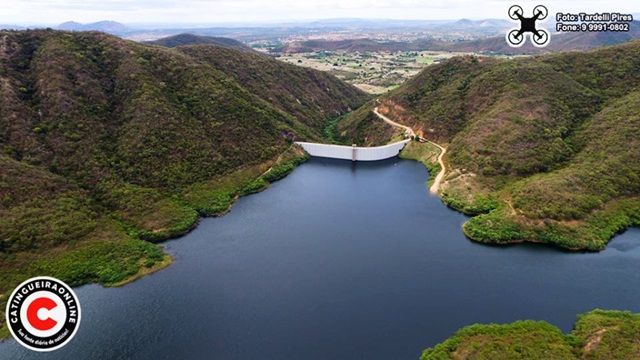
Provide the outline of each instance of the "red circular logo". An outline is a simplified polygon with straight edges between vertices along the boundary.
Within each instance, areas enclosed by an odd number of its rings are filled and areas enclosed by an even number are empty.
[[[34,351],[51,351],[59,348],[67,344],[77,331],[80,320],[80,305],[74,292],[68,285],[57,279],[49,277],[35,277],[24,282],[15,289],[8,300],[6,310],[6,319],[8,327],[14,338],[22,345]]]

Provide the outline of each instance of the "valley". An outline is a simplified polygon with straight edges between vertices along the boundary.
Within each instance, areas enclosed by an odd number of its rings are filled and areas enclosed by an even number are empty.
[[[404,82],[418,73],[427,65],[440,62],[455,56],[465,55],[467,53],[460,53],[429,51],[375,52],[365,52],[365,53],[346,51],[333,52],[329,51],[298,53],[287,53],[280,55],[278,59],[288,63],[328,72],[368,93],[375,94],[385,93],[398,87]]]
[[[161,319],[149,331],[135,330],[151,347],[133,343],[137,334],[117,338],[122,346],[108,350],[111,357],[130,357],[134,348],[151,360],[163,349],[177,356],[188,347],[196,358],[210,350],[191,344],[188,336],[202,334],[230,341],[215,343],[218,354],[254,357],[266,347],[283,358],[300,358],[311,347],[316,358],[367,354],[369,358],[416,355],[426,346],[422,359],[543,357],[562,358],[628,358],[638,353],[637,291],[634,287],[638,232],[640,219],[640,41],[623,36],[563,35],[549,51],[494,51],[505,22],[434,22],[431,38],[403,26],[377,38],[373,29],[361,33],[376,38],[349,38],[360,30],[270,28],[264,38],[245,28],[225,29],[243,40],[182,33],[139,43],[92,30],[93,25],[132,36],[140,34],[112,22],[85,25],[66,22],[67,31],[44,29],[0,32],[0,306],[16,283],[44,273],[76,286],[95,283],[114,288],[145,278],[122,289],[79,288],[101,323],[129,321],[120,306],[96,315],[102,297],[129,296],[140,315]],[[295,141],[377,146],[411,137],[398,158],[364,164],[311,158]],[[176,336],[176,346],[154,342],[172,320],[153,312],[188,304],[181,314],[195,324],[204,305],[195,297],[157,296],[172,285],[189,294],[192,290],[191,276],[205,284],[203,298],[219,307],[208,314],[211,326]],[[88,320],[93,339],[68,347],[70,357],[83,357],[95,346],[106,347],[100,323]],[[23,356],[22,348],[0,344],[0,353]],[[265,329],[281,323],[283,338],[269,338]],[[489,26],[481,36],[470,38],[468,32],[480,23]],[[6,324],[0,323],[0,339],[9,336]],[[331,338],[337,327],[346,341]],[[227,215],[234,203],[244,196],[239,207]],[[502,325],[464,325],[497,321]],[[172,264],[167,271],[145,277]]]

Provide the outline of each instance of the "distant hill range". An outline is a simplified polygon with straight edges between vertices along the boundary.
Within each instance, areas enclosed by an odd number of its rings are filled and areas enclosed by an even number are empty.
[[[303,53],[308,52],[331,51],[362,52],[373,52],[386,51],[390,52],[403,51],[418,51],[437,48],[439,50],[447,46],[447,42],[438,41],[430,39],[422,39],[409,42],[395,41],[385,41],[366,38],[358,39],[332,40],[316,40],[296,41],[285,44],[283,47],[275,49],[276,52],[291,53]]]
[[[99,31],[111,34],[120,35],[124,34],[130,31],[128,27],[121,23],[113,21],[101,21],[92,23],[82,24],[74,21],[70,21],[61,24],[57,26],[57,30],[74,31]]]
[[[399,51],[423,51],[427,50],[487,53],[496,53],[512,55],[519,54],[534,54],[548,52],[579,50],[587,50],[603,46],[619,44],[635,39],[640,38],[640,22],[635,21],[631,24],[629,32],[597,32],[559,33],[553,34],[549,45],[544,48],[536,48],[528,43],[520,48],[512,48],[506,42],[504,36],[494,36],[482,39],[463,41],[447,41],[431,39],[420,39],[412,41],[383,41],[365,38],[341,40],[319,40],[297,41],[286,44],[275,51],[287,53],[293,53],[327,51],[367,52],[386,51],[392,52]],[[441,26],[449,26],[452,32],[461,29],[466,26],[478,26],[490,20],[482,21],[461,20],[455,23]]]
[[[243,51],[255,51],[238,40],[222,37],[203,36],[185,33],[158,39],[159,40],[145,42],[146,44],[163,46],[173,48],[173,47],[193,45],[213,45]]]
[[[25,28],[22,26],[15,25],[9,24],[0,24],[0,30],[21,30]]]
[[[640,38],[640,22],[636,21],[631,23],[630,32],[594,32],[560,33],[552,34],[550,44],[544,48],[539,48],[532,46],[529,42],[520,48],[513,48],[508,45],[503,36],[493,37],[485,39],[461,42],[452,45],[447,48],[455,51],[474,52],[492,52],[506,54],[534,54],[547,52],[587,50],[604,46],[620,44],[632,40]]]
[[[472,32],[479,35],[486,34],[493,34],[501,32],[511,27],[512,27],[513,22],[501,19],[485,19],[479,20],[461,19],[453,22],[449,22],[436,26],[437,30],[446,31],[451,33],[460,32]]]
[[[453,20],[404,20],[382,19],[325,19],[311,22],[296,22],[258,25],[238,24],[223,26],[199,27],[185,27],[177,26],[173,27],[161,26],[157,28],[128,27],[114,21],[103,21],[87,24],[83,24],[72,21],[61,24],[55,28],[60,30],[73,31],[101,31],[135,40],[154,40],[164,37],[187,33],[204,36],[225,37],[241,40],[246,42],[264,40],[277,40],[293,36],[306,36],[326,32],[347,32],[371,34],[395,34],[395,35],[424,33],[439,39],[468,38],[495,36],[502,33],[511,26],[511,22],[500,19],[471,20],[467,19]],[[15,26],[9,26],[5,28],[14,30]]]
[[[502,31],[511,26],[512,22],[500,19],[486,19],[478,20],[462,19],[453,21],[449,20],[403,20],[381,19],[326,19],[304,24],[306,27],[322,29],[323,28],[343,28],[367,30],[390,30],[399,29],[417,31],[446,32],[450,33],[455,32],[472,32],[479,35],[493,35]]]

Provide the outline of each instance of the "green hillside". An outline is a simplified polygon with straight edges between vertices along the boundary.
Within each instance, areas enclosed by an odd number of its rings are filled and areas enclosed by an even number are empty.
[[[483,360],[518,359],[632,359],[637,358],[640,347],[636,337],[640,329],[640,315],[617,311],[594,310],[579,316],[574,328],[569,334],[565,335],[557,328],[545,322],[519,321],[509,324],[477,324],[465,327],[445,341],[423,352],[420,360],[469,359]]]
[[[367,98],[361,91],[344,82],[338,81],[333,77],[324,72],[277,61],[266,55],[255,52],[244,54],[238,57],[238,52],[233,49],[200,45],[177,47],[178,51],[224,72],[238,82],[243,84],[244,88],[281,110],[296,117],[299,121],[314,129],[321,129],[325,126],[326,120],[337,117],[360,106]]]
[[[393,127],[380,120],[372,111],[375,102],[370,102],[358,109],[345,115],[337,121],[332,130],[332,135],[338,143],[350,144],[354,143],[360,146],[378,146],[394,140],[399,140],[403,139],[403,131],[396,127]]]
[[[0,32],[0,226],[0,300],[16,282],[34,274],[57,276],[75,285],[90,281],[113,285],[168,263],[161,249],[150,242],[180,235],[194,226],[201,215],[224,214],[237,196],[257,191],[287,174],[305,155],[291,143],[293,139],[321,140],[325,123],[367,100],[367,95],[329,75],[314,71],[294,69],[276,60],[246,52],[212,46],[175,49],[140,44],[99,33],[43,31]],[[275,87],[267,89],[262,78],[266,74],[273,74]],[[289,108],[283,101],[289,99],[301,100]],[[226,63],[218,64],[215,58],[224,56]]]
[[[188,33],[185,33],[157,39],[159,40],[149,41],[145,44],[156,45],[174,48],[174,47],[192,45],[213,45],[221,47],[225,47],[237,50],[245,51],[249,52],[253,51],[252,49],[241,42],[233,39],[221,37],[203,36]]]
[[[447,146],[447,173],[441,192],[444,201],[450,206],[475,217],[464,225],[464,232],[473,240],[491,243],[509,243],[525,241],[549,243],[569,249],[601,250],[614,234],[640,222],[640,71],[640,41],[584,53],[576,52],[507,60],[472,57],[459,57],[429,67],[395,91],[381,98],[380,110],[397,121],[411,126],[426,138]],[[346,136],[358,139],[367,134],[379,134],[379,120],[359,116],[374,107],[372,102],[337,126]],[[389,139],[378,138],[377,144]]]

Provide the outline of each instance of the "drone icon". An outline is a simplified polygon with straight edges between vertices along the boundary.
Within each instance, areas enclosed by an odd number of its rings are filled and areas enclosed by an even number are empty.
[[[549,43],[550,37],[549,32],[544,29],[536,29],[536,21],[545,19],[548,15],[548,10],[545,6],[541,5],[536,6],[533,10],[533,17],[527,18],[523,17],[523,10],[521,6],[517,5],[513,5],[508,9],[508,14],[511,19],[520,21],[520,28],[511,30],[507,33],[506,40],[511,47],[521,47],[524,43],[526,33],[530,33],[530,37],[534,46],[539,47],[544,47]]]

